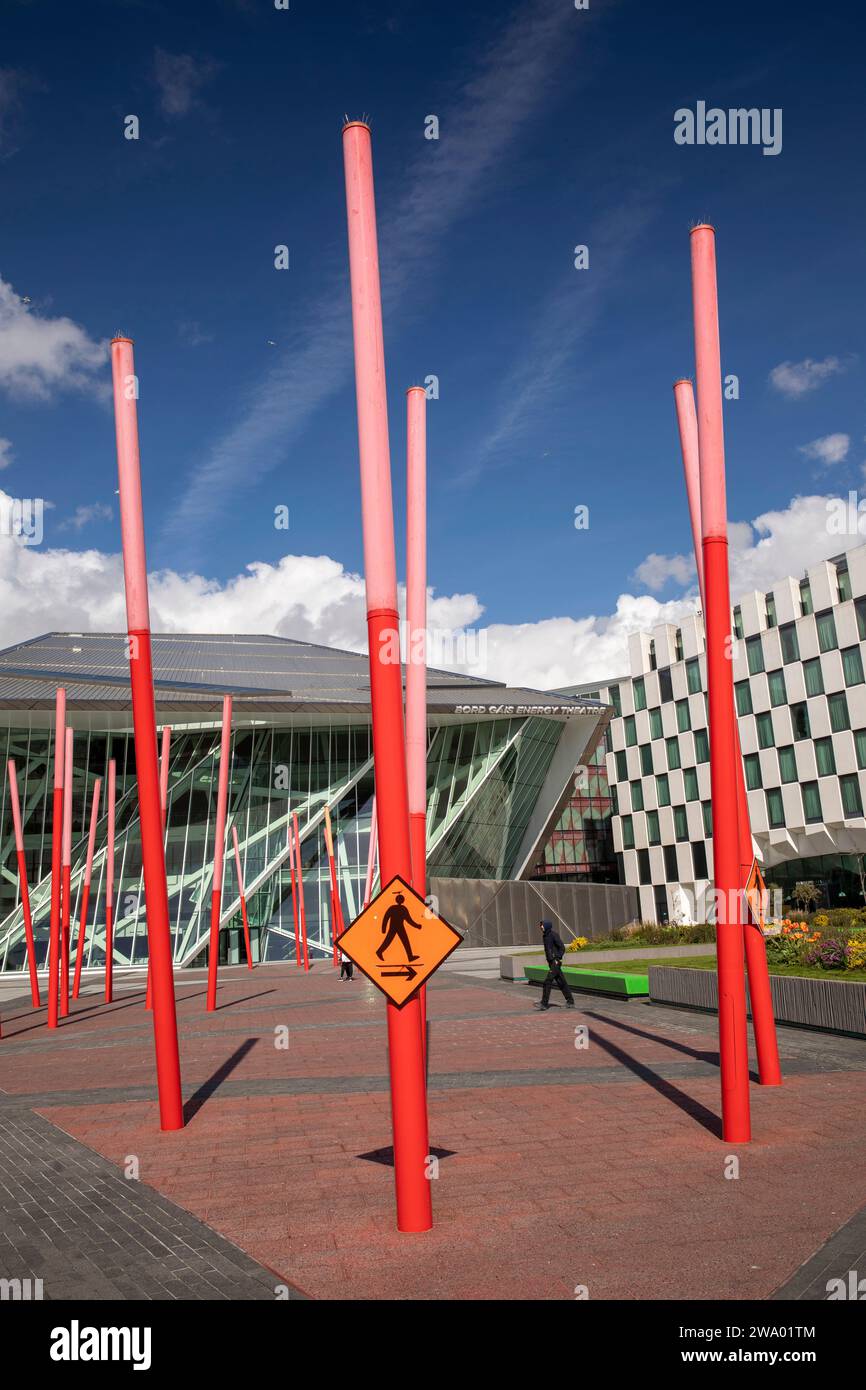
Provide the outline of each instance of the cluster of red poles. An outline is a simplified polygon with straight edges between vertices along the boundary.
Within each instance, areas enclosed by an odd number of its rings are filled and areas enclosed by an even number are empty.
[[[747,1018],[744,964],[748,965],[749,989],[761,1085],[780,1086],[781,1074],[765,944],[759,923],[752,920],[746,892],[753,861],[753,847],[734,699],[721,369],[714,228],[700,224],[690,232],[697,408],[690,380],[677,380],[674,391],[704,620],[707,672],[717,946],[720,1058],[723,1136],[727,1142],[744,1142],[751,1139]]]
[[[423,388],[409,388],[407,406],[407,660],[405,711],[400,649],[388,417],[371,139],[366,122],[348,122],[343,131],[359,445],[375,787],[364,899],[369,904],[378,858],[383,886],[399,875],[423,897],[426,891],[426,398]],[[752,843],[734,707],[719,336],[713,228],[699,225],[691,233],[697,409],[688,380],[674,387],[706,631],[717,923],[723,1136],[730,1143],[750,1139],[749,1090],[744,961],[748,970],[761,1084],[778,1085],[781,1081],[764,942],[759,928],[750,921],[743,891],[752,865]],[[111,343],[130,672],[148,940],[148,1003],[152,1003],[161,1128],[182,1128],[183,1116],[165,861],[165,820],[170,730],[164,730],[161,769],[157,746],[136,405],[138,390],[131,339],[117,337]],[[421,1232],[432,1226],[425,1064],[425,1002],[421,991],[398,1009],[388,1001],[387,1016],[398,1229]],[[55,739],[48,1018],[52,1028],[68,1011],[71,844],[72,729],[65,729],[65,692],[58,690]],[[231,695],[224,696],[214,846],[207,1009],[215,1009],[232,710]],[[298,814],[290,815],[288,851],[298,967],[310,970]],[[9,774],[33,1003],[40,1003],[14,761]],[[111,997],[115,766],[108,766],[108,838],[106,882],[106,999]],[[100,779],[94,783],[73,992],[79,992],[100,792]],[[324,827],[329,869],[333,959],[337,963],[343,919],[330,813],[325,809]],[[247,963],[252,968],[249,926],[237,834],[232,827]]]

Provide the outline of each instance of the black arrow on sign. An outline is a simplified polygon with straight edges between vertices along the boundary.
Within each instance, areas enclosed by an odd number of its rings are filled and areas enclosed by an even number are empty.
[[[396,970],[386,971],[381,971],[383,978],[396,977],[402,977],[408,980],[414,979],[418,972],[413,969],[411,964]]]

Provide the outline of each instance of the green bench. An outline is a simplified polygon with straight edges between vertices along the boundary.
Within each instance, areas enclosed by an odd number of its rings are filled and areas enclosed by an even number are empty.
[[[648,975],[596,970],[564,965],[562,971],[563,976],[572,989],[579,991],[628,998],[649,996]],[[546,965],[526,965],[523,970],[527,981],[534,984],[542,984],[548,972]]]

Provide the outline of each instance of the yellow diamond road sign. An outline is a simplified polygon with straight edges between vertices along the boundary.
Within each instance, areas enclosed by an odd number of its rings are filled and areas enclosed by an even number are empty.
[[[397,1007],[402,1007],[430,977],[463,940],[461,934],[433,912],[412,888],[397,875],[338,938],[338,949],[344,952],[372,982],[378,986]]]

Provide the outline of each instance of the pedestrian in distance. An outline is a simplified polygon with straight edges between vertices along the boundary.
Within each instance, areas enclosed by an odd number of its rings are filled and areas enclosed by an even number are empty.
[[[341,982],[344,978],[349,981],[353,981],[353,961],[341,951],[340,954],[340,976]]]
[[[565,951],[563,942],[550,921],[542,920],[540,924],[543,936],[543,945],[548,967],[548,973],[543,983],[542,992],[542,1000],[533,1007],[540,1011],[547,1011],[550,1007],[550,995],[554,982],[564,994],[566,1008],[575,1008],[572,992],[562,973],[562,962]]]

